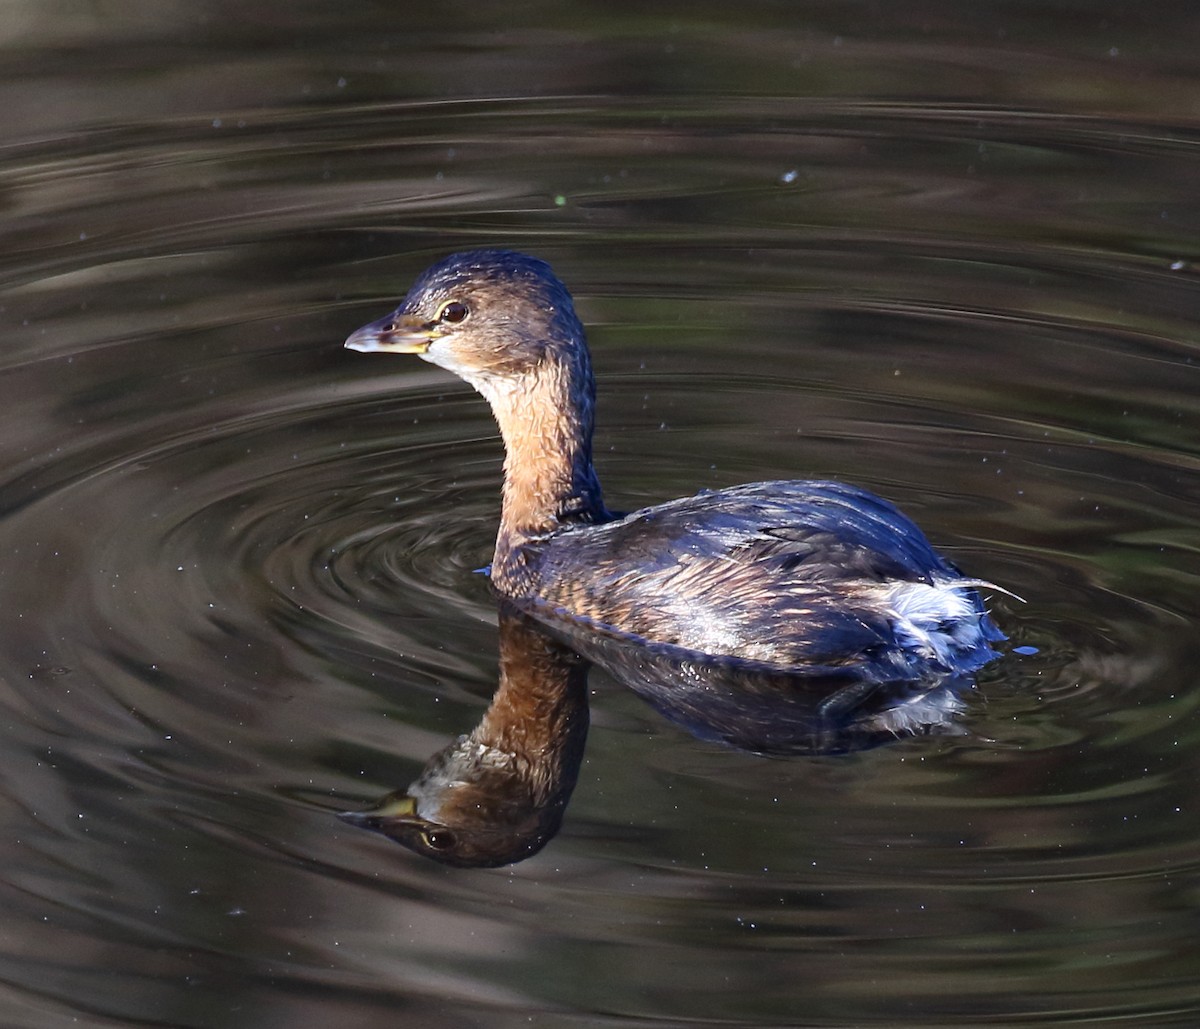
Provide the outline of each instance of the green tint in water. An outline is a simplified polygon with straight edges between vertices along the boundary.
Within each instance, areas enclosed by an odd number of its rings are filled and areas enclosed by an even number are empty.
[[[948,15],[942,6],[762,5],[598,12],[548,5],[510,12],[192,5],[107,7],[11,4],[1,31],[2,164],[0,491],[0,795],[4,800],[0,1001],[11,1024],[368,1024],[402,1017],[415,1025],[633,1022],[844,1025],[1193,1024],[1196,1019],[1197,717],[1197,455],[1195,25],[1191,6],[1000,5]],[[910,739],[852,756],[764,759],[695,739],[595,672],[588,751],[562,832],[535,858],[504,872],[445,870],[337,822],[333,814],[414,779],[430,755],[479,722],[497,680],[496,606],[483,577],[498,509],[499,445],[484,405],[460,384],[419,363],[365,364],[339,348],[347,332],[386,306],[432,257],[469,245],[512,245],[549,259],[571,287],[590,330],[600,386],[597,463],[614,506],[630,507],[737,481],[810,475],[855,481],[898,501],[957,562],[1027,598],[993,605],[1017,647],[964,697],[963,736]]]

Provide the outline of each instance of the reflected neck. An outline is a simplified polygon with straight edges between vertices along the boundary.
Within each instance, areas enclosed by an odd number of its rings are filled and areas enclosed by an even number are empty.
[[[511,758],[532,795],[543,802],[563,792],[569,797],[586,737],[588,721],[586,662],[572,651],[548,637],[531,622],[502,605],[500,613],[500,672],[498,688],[481,722],[471,734],[471,739]]]

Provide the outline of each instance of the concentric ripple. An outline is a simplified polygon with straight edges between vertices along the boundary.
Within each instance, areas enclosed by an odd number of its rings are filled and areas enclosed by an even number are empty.
[[[1073,408],[1048,408],[1045,384],[1059,355],[1024,348],[1039,321],[1013,312],[997,345],[1022,359],[947,373],[959,339],[994,331],[991,314],[960,311],[939,323],[902,305],[779,298],[760,303],[759,349],[789,353],[799,321],[807,335],[802,373],[752,366],[724,375],[719,349],[639,351],[607,326],[594,333],[602,389],[598,458],[614,504],[637,506],[713,484],[805,472],[854,478],[905,505],[962,566],[1026,599],[992,597],[1011,650],[966,698],[965,735],[941,742],[915,741],[831,766],[818,762],[766,763],[691,740],[598,675],[590,763],[593,778],[549,852],[567,867],[608,869],[588,890],[602,907],[622,903],[615,871],[634,861],[652,890],[670,896],[680,866],[701,896],[729,881],[733,896],[708,904],[708,915],[786,939],[823,933],[809,910],[815,874],[837,910],[834,935],[869,934],[868,949],[888,961],[874,897],[905,891],[925,914],[919,938],[933,956],[970,942],[1000,971],[1018,969],[1027,950],[992,940],[1003,926],[1037,917],[1011,890],[1054,891],[1069,911],[1083,912],[1083,885],[1098,882],[1128,906],[1165,904],[1147,895],[1162,873],[1186,882],[1200,867],[1182,823],[1190,811],[1191,770],[1176,757],[1195,737],[1195,699],[1187,675],[1200,655],[1191,623],[1198,547],[1191,519],[1197,459],[1185,434],[1169,435],[1170,348],[1137,339],[1092,347],[1082,326],[1063,324],[1057,344],[1093,357]],[[36,852],[83,873],[72,852],[83,843],[118,857],[127,838],[153,839],[141,861],[109,865],[78,914],[150,932],[152,924],[121,898],[169,852],[192,849],[273,867],[281,860],[330,865],[335,882],[354,853],[395,860],[336,829],[329,812],[403,783],[448,736],[467,730],[495,681],[495,606],[485,576],[497,520],[500,447],[485,406],[470,391],[415,361],[342,354],[333,340],[316,370],[240,383],[232,360],[220,402],[151,408],[146,418],[26,462],[7,490],[6,528],[14,547],[3,581],[13,611],[7,654],[28,676],[10,684],[9,706],[55,737],[42,793],[63,775],[87,832],[61,823]],[[239,880],[203,867],[178,885],[236,911],[253,904]],[[1110,425],[1123,380],[1143,383],[1127,433]],[[588,904],[559,943],[584,950],[599,927]],[[1074,960],[1070,944],[1042,943],[1048,982]],[[486,928],[492,920],[480,893],[446,903]],[[424,871],[398,863],[379,883],[406,890]],[[173,919],[204,936],[200,922],[175,903]],[[869,365],[851,376],[848,362],[872,341]],[[770,869],[775,885],[763,896],[754,869]],[[965,910],[986,911],[981,927],[963,928]],[[47,588],[36,596],[16,587],[37,576]],[[29,864],[13,877],[37,894]],[[980,969],[966,965],[960,982],[978,986]],[[672,908],[666,924],[686,927],[690,916]],[[776,895],[802,908],[781,918]],[[1176,948],[1183,939],[1169,926],[1161,945]],[[810,836],[811,825],[838,826],[836,834]],[[736,839],[754,840],[752,866]]]
[[[608,41],[590,73],[573,58],[527,100],[378,100],[395,83],[357,45],[338,48],[322,103],[264,102],[250,56],[223,53],[233,99],[218,117],[190,93],[170,117],[89,119],[12,141],[2,179],[10,244],[0,258],[7,345],[0,360],[0,804],[4,811],[0,980],[35,1026],[66,1017],[143,1024],[368,1023],[411,1014],[416,1022],[515,1025],[532,1019],[923,1026],[1194,1019],[1200,820],[1196,806],[1200,460],[1194,247],[1195,128],[1159,114],[1173,84],[1087,40],[1068,67],[1017,47],[944,61],[955,88],[919,90],[903,75],[873,83],[871,47],[849,38],[813,50],[772,27],[722,39],[712,62],[729,94],[610,99],[606,91],[546,97],[547,83],[673,67],[660,53]],[[483,402],[419,360],[346,354],[345,333],[388,308],[430,257],[479,243],[521,246],[549,258],[576,292],[599,370],[597,461],[613,507],[628,509],[720,484],[804,475],[852,480],[898,501],[968,573],[1004,587],[990,599],[1010,649],[966,694],[960,736],[905,740],[851,758],[771,761],[697,741],[597,674],[587,761],[560,838],[511,872],[448,875],[332,818],[413,779],[428,756],[476,723],[496,682],[495,602],[485,576],[499,511],[500,447]],[[458,50],[513,63],[474,35],[470,46],[404,50],[423,82],[453,75]],[[874,43],[910,70],[930,43],[903,35]],[[1009,83],[1007,102],[962,99],[976,76]],[[797,96],[798,80],[847,83],[847,95]],[[545,28],[538,60],[581,52]],[[767,60],[783,76],[747,86],[737,75]],[[155,91],[112,70],[128,97]]]

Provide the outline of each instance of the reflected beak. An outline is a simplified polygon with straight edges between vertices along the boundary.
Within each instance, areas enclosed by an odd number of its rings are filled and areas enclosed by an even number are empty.
[[[336,815],[342,821],[355,827],[379,831],[383,831],[383,824],[389,821],[403,819],[412,819],[416,817],[416,799],[405,793],[397,791],[387,795],[377,805],[362,811],[341,812]]]
[[[375,352],[417,354],[424,354],[439,335],[433,323],[418,320],[412,317],[392,314],[361,327],[349,336],[344,344],[346,348],[365,353]]]

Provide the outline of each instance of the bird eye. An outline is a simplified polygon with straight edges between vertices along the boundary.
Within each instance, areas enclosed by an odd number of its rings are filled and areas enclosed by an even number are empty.
[[[444,322],[448,322],[454,324],[460,323],[466,319],[469,313],[469,309],[463,302],[453,301],[444,306],[439,313],[438,320]]]
[[[423,835],[424,841],[431,850],[438,851],[444,851],[449,849],[454,846],[456,841],[453,833],[447,830],[441,829],[427,830]]]

